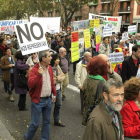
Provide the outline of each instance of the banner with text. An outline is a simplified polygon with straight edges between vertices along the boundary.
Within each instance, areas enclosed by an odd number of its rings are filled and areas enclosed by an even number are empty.
[[[29,23],[17,25],[16,24],[15,29],[19,43],[19,45],[23,55],[25,55],[41,51],[49,49],[48,46],[44,33],[43,28],[41,24],[37,22],[29,22]]]
[[[137,28],[136,25],[130,25],[132,26],[128,26],[128,34],[132,34],[137,32]]]
[[[123,52],[118,52],[116,53],[112,53],[108,55],[109,59],[111,63],[117,63],[125,61],[124,60]]]
[[[11,34],[9,33],[11,30],[14,31],[14,27],[15,25],[24,24],[28,22],[29,21],[23,20],[2,20],[4,21],[0,21],[0,24],[1,32],[5,32],[7,34]],[[9,29],[10,27],[10,31]]]
[[[113,17],[115,16],[103,16],[90,13],[89,12],[89,17],[90,21],[92,19],[100,19],[100,24],[104,24],[104,26],[109,25],[107,26],[112,26],[113,28],[112,32],[120,32],[121,23],[122,19],[122,17],[120,16],[116,17],[118,16]]]
[[[39,22],[41,25],[42,23],[42,25],[44,29],[45,33],[48,32],[52,34],[59,33],[60,31],[60,22],[61,18],[59,17],[30,17],[30,22]]]

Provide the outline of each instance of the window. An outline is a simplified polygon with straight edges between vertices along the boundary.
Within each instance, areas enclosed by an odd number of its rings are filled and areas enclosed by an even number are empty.
[[[127,2],[127,10],[130,11],[130,2]]]
[[[124,7],[123,6],[123,2],[121,2],[120,5],[120,9],[121,11]]]
[[[129,20],[129,14],[126,14],[126,23],[127,23],[131,22]]]

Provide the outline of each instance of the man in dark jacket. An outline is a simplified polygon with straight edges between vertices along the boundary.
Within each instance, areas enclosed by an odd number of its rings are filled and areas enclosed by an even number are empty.
[[[63,47],[66,48],[64,46],[64,42],[61,40],[60,40],[58,45],[56,46],[54,50],[58,53],[59,53],[59,49]]]
[[[64,45],[66,49],[67,53],[67,59],[70,66],[70,51],[71,45],[71,41],[68,35],[66,35],[65,38]]]
[[[124,140],[124,135],[122,123],[122,118],[119,112],[121,109],[123,104],[124,94],[124,88],[122,82],[113,79],[109,79],[103,87],[103,94],[104,100],[100,102],[100,103],[92,112],[88,120],[87,126],[83,137],[83,140]]]
[[[59,42],[60,37],[58,35],[54,38],[56,39],[52,42],[51,47],[52,50],[55,50],[56,46],[60,43]]]
[[[131,55],[128,59],[124,60],[124,62],[122,64],[122,72],[121,76],[122,76],[123,83],[127,80],[129,80],[132,76],[136,76],[140,62],[140,45],[136,45],[132,47],[132,57]]]

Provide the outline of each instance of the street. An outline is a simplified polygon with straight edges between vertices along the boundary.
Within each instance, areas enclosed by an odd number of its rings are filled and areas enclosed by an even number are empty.
[[[53,109],[52,107],[52,112],[50,126],[50,140],[81,140],[84,133],[85,127],[81,124],[82,120],[82,116],[80,108],[80,95],[76,87],[76,86],[73,73],[72,66],[71,64],[69,74],[69,78],[70,84],[66,90],[66,99],[62,102],[62,106],[60,112],[60,119],[62,122],[66,124],[66,125],[67,126],[63,127],[54,126],[53,117]],[[19,111],[18,108],[18,101],[19,95],[15,94],[16,93],[13,94],[15,101],[16,102],[10,102],[8,99],[8,94],[4,92],[3,83],[0,79],[0,119],[2,123],[3,123],[15,140],[24,140],[24,133],[26,132],[29,125],[31,121],[31,112],[30,114],[31,109],[30,105],[31,103],[29,95],[27,93],[26,103],[26,107],[30,110],[26,111]],[[41,127],[42,123],[40,123],[40,125],[33,139],[34,140],[40,140],[41,138]]]

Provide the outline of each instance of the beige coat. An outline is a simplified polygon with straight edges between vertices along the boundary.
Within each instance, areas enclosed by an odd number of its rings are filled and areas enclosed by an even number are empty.
[[[10,63],[7,57],[8,56],[4,56],[1,58],[1,62],[2,76],[2,81],[6,82],[4,83],[9,83],[10,81],[10,68],[9,67]],[[16,60],[13,56],[15,62],[16,64]],[[16,68],[13,68],[13,72],[15,69]]]
[[[83,64],[81,60],[78,64],[77,62],[76,68],[75,77],[75,81],[78,86],[79,87],[83,86],[84,80],[86,79],[87,75],[86,65]]]
[[[106,48],[103,42],[99,45],[99,54],[104,54],[108,56],[110,48],[109,49],[109,44],[107,47],[108,50],[106,52]]]
[[[53,72],[54,83],[56,86],[57,83],[61,83],[61,90],[62,88],[62,82],[64,81],[65,77],[65,75],[62,71],[59,65],[57,66],[58,70],[58,76],[55,76],[57,75]],[[57,80],[54,79],[57,78]]]

